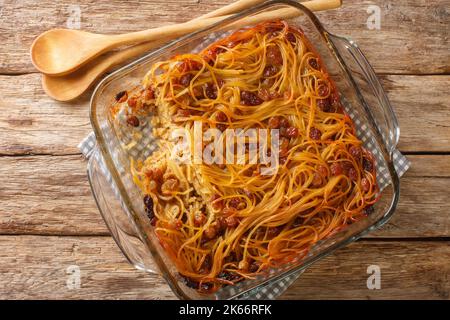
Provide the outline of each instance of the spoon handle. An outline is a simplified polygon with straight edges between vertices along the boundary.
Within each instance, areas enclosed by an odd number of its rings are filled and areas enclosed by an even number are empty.
[[[192,20],[190,21],[195,21],[197,20],[210,18],[224,16],[236,13],[242,10],[244,10],[256,5],[257,5],[267,0],[240,0],[230,4],[213,11],[203,15],[199,17]]]
[[[202,16],[198,18],[191,20],[192,21],[214,17],[223,16],[235,13],[255,6],[267,0],[239,0]],[[338,8],[342,5],[342,0],[312,0],[314,1],[301,2],[301,4],[305,6],[312,11],[320,11]]]
[[[178,37],[207,27],[222,20],[229,16],[221,16],[216,17],[197,19],[187,22],[179,24],[160,27],[131,33],[111,36],[111,43],[108,49],[111,49],[119,46],[151,41],[163,38],[164,39]],[[298,15],[298,11],[294,8],[285,8],[268,12],[264,12],[240,21],[236,24],[233,24],[234,27],[251,23],[257,23],[269,19],[291,18]],[[305,7],[315,11],[326,10],[339,7],[341,4],[341,0],[312,0],[302,3]],[[254,0],[246,0],[245,4],[257,2]],[[242,2],[238,5],[240,6],[244,5]]]
[[[146,42],[138,45],[127,48],[122,51],[112,55],[108,58],[109,62],[108,68],[115,66],[129,59],[134,58],[144,53],[161,46],[176,37],[168,35],[164,40]],[[226,15],[233,14],[239,11],[261,3],[267,0],[238,0],[238,1],[205,14],[191,20],[189,22],[210,18],[221,17]]]
[[[137,57],[142,54],[158,47],[176,37],[168,35],[162,40],[146,42],[139,45],[133,46],[116,53],[107,58],[109,63],[108,68],[118,65],[127,60]],[[263,2],[266,0],[240,0],[231,4],[208,13],[191,20],[190,22],[204,19],[220,17],[222,20],[224,15],[232,14]],[[341,0],[314,0],[301,3],[311,10],[314,11],[326,10],[336,8],[341,6]],[[263,19],[268,15],[274,15],[269,12],[266,12],[252,19]],[[287,15],[293,12],[284,12],[284,14]]]

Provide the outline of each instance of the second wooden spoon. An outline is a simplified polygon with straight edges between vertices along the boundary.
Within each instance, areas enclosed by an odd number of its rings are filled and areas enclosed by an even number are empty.
[[[138,57],[144,53],[163,45],[166,41],[159,41],[155,42],[149,42],[134,46],[131,47],[118,52],[113,52],[97,58],[73,72],[67,75],[58,77],[42,74],[42,86],[47,95],[58,101],[69,101],[78,97],[82,94],[102,75],[113,67],[131,59]]]

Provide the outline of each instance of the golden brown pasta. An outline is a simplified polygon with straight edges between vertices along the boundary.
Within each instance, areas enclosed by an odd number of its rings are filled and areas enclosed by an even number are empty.
[[[203,292],[213,292],[225,284],[232,284],[245,278],[251,278],[267,269],[305,255],[314,243],[331,235],[369,213],[378,196],[374,159],[356,136],[352,121],[344,112],[338,94],[319,57],[301,30],[292,27],[283,21],[272,21],[239,30],[198,53],[181,54],[153,66],[144,80],[144,89],[140,95],[125,98],[130,107],[138,113],[151,106],[154,113],[148,116],[156,129],[154,133],[161,138],[160,149],[145,161],[133,162],[132,170],[135,182],[145,195],[144,201],[157,237],[189,285]],[[193,133],[195,121],[201,122],[203,130],[216,128],[223,132],[227,129],[278,129],[280,134],[279,163],[275,175],[260,174],[262,163],[226,164],[179,164],[170,155],[175,143],[169,136],[175,128],[183,128]],[[128,124],[139,125],[133,118]],[[249,150],[245,154],[248,161]]]

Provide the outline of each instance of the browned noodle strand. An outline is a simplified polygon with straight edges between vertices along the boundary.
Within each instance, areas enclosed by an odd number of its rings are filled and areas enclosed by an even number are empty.
[[[150,109],[155,113],[149,116],[155,128],[154,134],[160,137],[160,149],[146,160],[132,162],[132,171],[135,182],[146,196],[147,209],[159,241],[190,285],[204,292],[213,292],[225,284],[231,284],[305,255],[314,243],[335,233],[369,213],[378,196],[374,159],[356,136],[352,121],[344,112],[337,92],[320,59],[302,32],[283,21],[272,21],[239,30],[198,53],[180,54],[168,60],[155,63],[144,79],[144,90],[135,96],[127,97],[127,102],[132,111],[141,115]],[[273,175],[260,175],[263,164],[178,164],[170,155],[175,143],[169,136],[173,129],[184,128],[193,134],[194,121],[201,121],[203,129],[216,128],[220,130],[231,129],[278,128],[281,135],[278,171]],[[221,138],[226,143],[224,134]]]

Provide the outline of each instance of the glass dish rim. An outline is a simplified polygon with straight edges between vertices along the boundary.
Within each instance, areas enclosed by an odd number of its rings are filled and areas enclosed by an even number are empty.
[[[120,175],[113,161],[112,156],[106,145],[106,139],[96,116],[97,106],[96,101],[101,89],[123,74],[158,55],[163,52],[217,27],[231,23],[273,6],[282,5],[293,7],[306,14],[331,50],[332,55],[341,66],[352,87],[358,95],[362,96],[359,89],[339,52],[329,37],[340,39],[345,41],[355,49],[360,51],[356,44],[348,38],[332,34],[326,30],[316,16],[307,8],[300,3],[289,0],[271,0],[249,9],[243,10],[207,27],[178,38],[155,50],[137,59],[106,76],[95,88],[90,101],[90,120],[96,139],[97,146],[107,168],[111,172],[111,177],[118,188],[124,204],[132,217],[141,237],[147,238],[140,225],[136,221],[137,214],[133,208],[132,202],[121,180]],[[392,200],[388,209],[381,217],[366,228],[351,236],[330,246],[325,250],[316,255],[306,263],[293,267],[277,275],[271,276],[252,287],[241,291],[228,299],[234,299],[254,289],[279,280],[305,269],[314,263],[338,249],[345,246],[386,223],[391,217],[396,209],[399,197],[399,178],[393,164],[392,147],[388,150],[376,124],[369,123],[381,148],[392,181],[393,191]],[[176,283],[159,254],[153,254],[156,252],[151,241],[145,241],[162,275],[177,296],[184,299],[190,299]],[[392,112],[396,136],[398,140],[399,130],[397,120]],[[104,215],[97,203],[100,213]]]

